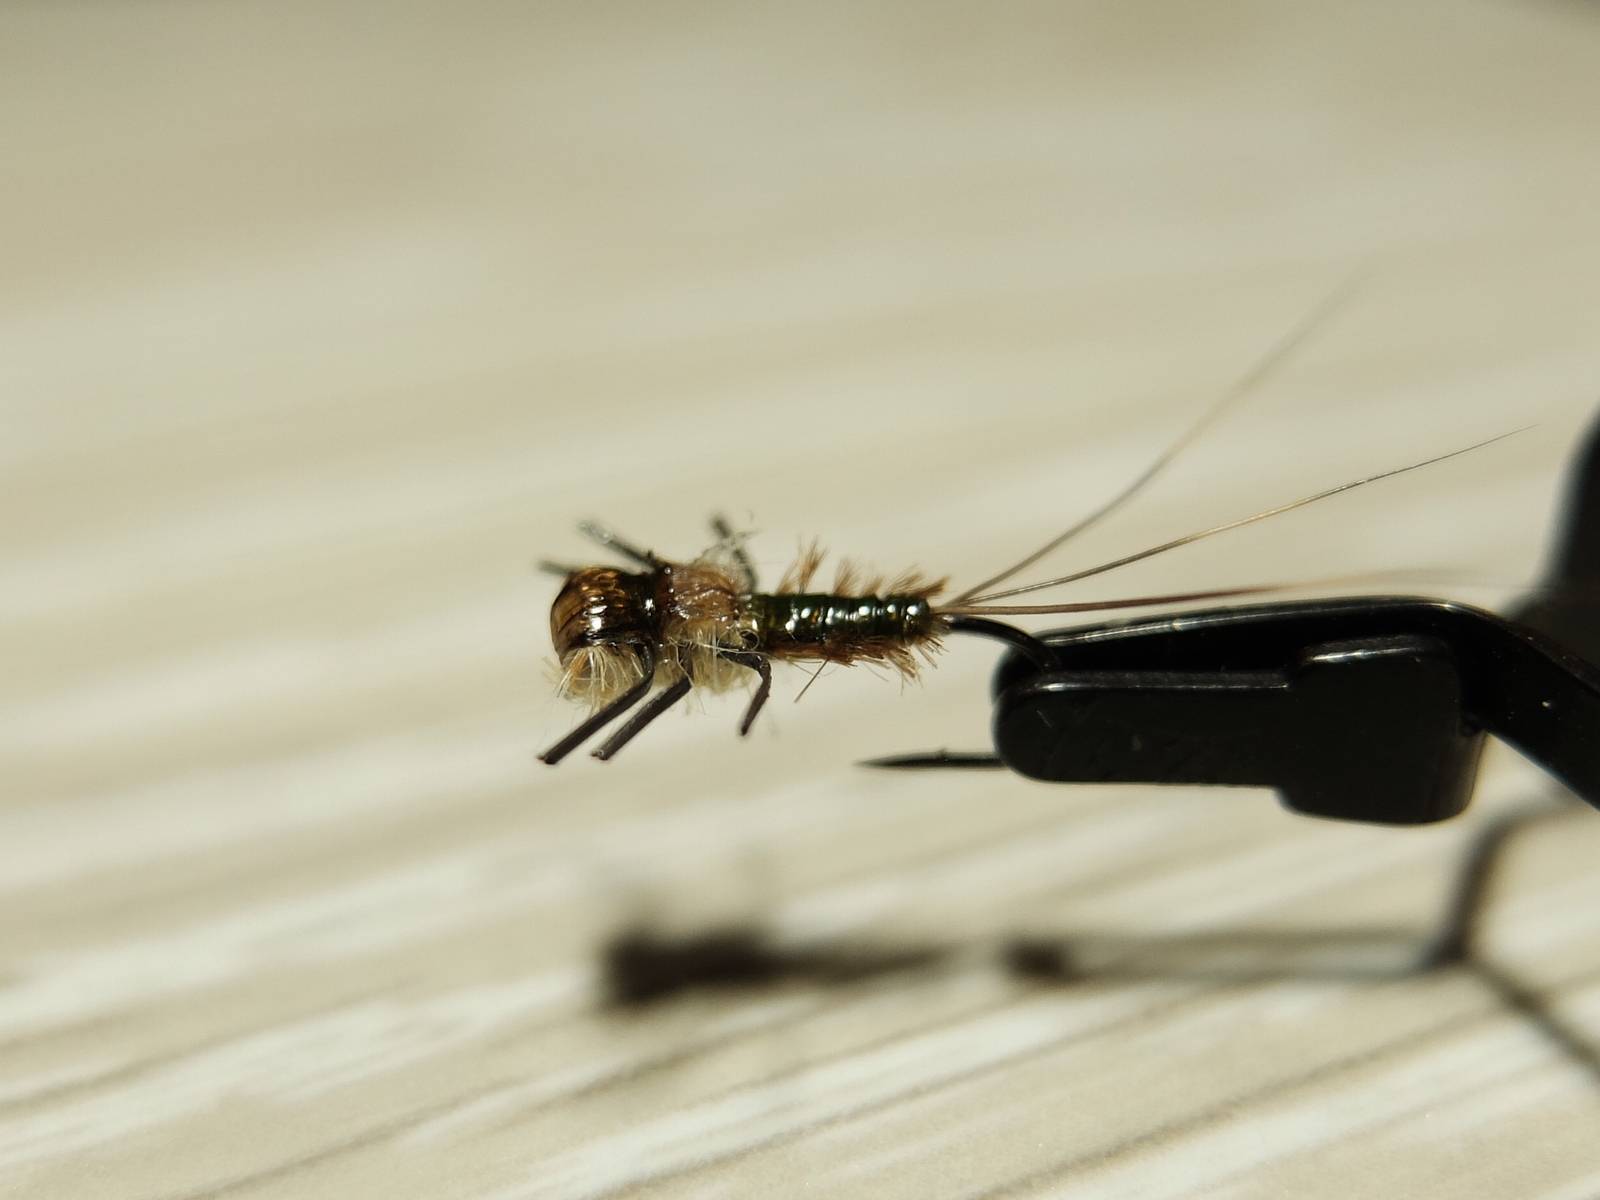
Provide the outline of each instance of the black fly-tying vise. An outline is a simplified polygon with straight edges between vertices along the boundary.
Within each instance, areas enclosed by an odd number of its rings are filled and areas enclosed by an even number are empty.
[[[1426,824],[1455,816],[1467,806],[1487,734],[1507,742],[1590,804],[1600,808],[1600,634],[1600,424],[1598,420],[1572,470],[1564,520],[1548,579],[1514,620],[1453,602],[1391,597],[1316,600],[1216,609],[1042,634],[1033,653],[1011,652],[994,678],[993,754],[912,754],[877,760],[874,765],[907,768],[1002,766],[1033,779],[1066,783],[1269,785],[1291,810],[1322,817],[1398,825]]]

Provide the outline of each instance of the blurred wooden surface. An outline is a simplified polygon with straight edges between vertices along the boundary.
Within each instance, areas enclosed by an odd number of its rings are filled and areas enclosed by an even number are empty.
[[[1567,0],[845,5],[200,4],[12,4],[0,13],[0,662],[0,1194],[50,1198],[784,1196],[1590,1197],[1600,1194],[1600,1081],[1581,1046],[1600,1042],[1600,818],[1579,809],[1533,826],[1513,844],[1484,926],[1490,959],[1580,1038],[1565,1048],[1471,970],[1404,971],[1436,925],[1473,830],[1548,788],[1509,752],[1493,757],[1469,817],[1421,831],[1338,826],[1287,815],[1263,792],[1046,787],[999,775],[876,775],[851,764],[874,753],[984,743],[990,646],[955,643],[921,688],[858,672],[785,677],[751,739],[733,736],[738,696],[663,721],[611,765],[533,760],[574,718],[542,676],[551,583],[531,562],[589,556],[573,524],[596,515],[672,557],[696,553],[714,509],[750,525],[770,579],[805,537],[894,569],[914,562],[969,582],[1038,543],[1117,488],[1344,279],[1365,280],[1310,344],[1139,502],[1058,560],[1077,566],[1530,423],[1507,443],[1143,565],[1075,597],[1428,570],[1368,586],[1500,603],[1536,574],[1565,455],[1600,393],[1600,8]],[[606,1003],[598,963],[607,941],[632,928],[675,939],[741,928],[797,962],[883,958],[884,970],[685,991],[634,1009]],[[1053,984],[1009,973],[1002,949],[1017,936],[1133,949],[1137,968]]]

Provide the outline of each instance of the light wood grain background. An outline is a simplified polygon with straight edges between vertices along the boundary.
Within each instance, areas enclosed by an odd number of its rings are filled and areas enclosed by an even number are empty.
[[[1108,496],[1344,280],[1363,282],[1303,350],[1132,508],[1060,559],[1077,566],[1527,424],[1536,428],[1495,447],[1137,567],[1073,598],[1391,572],[1363,586],[1503,604],[1537,574],[1566,453],[1600,397],[1600,8],[1567,0],[1353,0],[1347,3],[271,4],[8,4],[0,12],[0,756],[0,1195],[63,1198],[779,1196],[950,1197],[1600,1196],[1600,1076],[1469,969],[1406,973],[1403,960],[1434,930],[1473,830],[1549,790],[1515,755],[1492,757],[1470,816],[1422,831],[1341,826],[1287,815],[1263,792],[1045,786],[999,775],[886,776],[851,765],[872,753],[984,744],[990,646],[955,643],[920,688],[857,672],[781,676],[775,704],[743,743],[732,696],[662,720],[613,764],[533,759],[575,719],[543,677],[552,582],[530,564],[591,555],[573,525],[595,515],[672,557],[698,551],[712,510],[748,525],[769,579],[807,537],[892,569],[914,563],[971,582]],[[1486,920],[1486,955],[1579,1036],[1600,1039],[1600,817],[1582,808],[1534,825],[1513,844]],[[858,979],[688,991],[636,1010],[606,1003],[598,956],[622,929],[682,938],[737,926],[795,953],[940,948],[936,963]],[[1056,985],[1012,976],[1001,951],[1016,936],[1148,948],[1141,970]],[[1204,948],[1276,945],[1282,971],[1249,979]]]

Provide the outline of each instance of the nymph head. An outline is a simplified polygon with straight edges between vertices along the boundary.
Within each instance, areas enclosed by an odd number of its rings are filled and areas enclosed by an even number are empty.
[[[612,567],[589,567],[570,573],[551,608],[551,637],[561,667],[560,688],[563,695],[598,707],[627,692],[644,679],[653,648],[659,641],[653,574],[625,572]]]

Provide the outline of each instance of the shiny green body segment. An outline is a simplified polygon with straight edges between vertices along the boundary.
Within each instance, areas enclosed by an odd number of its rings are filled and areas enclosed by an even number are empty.
[[[779,657],[800,656],[804,648],[833,647],[838,650],[880,642],[913,643],[938,635],[940,622],[929,599],[924,595],[849,596],[823,593],[753,593],[746,598],[747,610],[754,616],[759,650]]]

